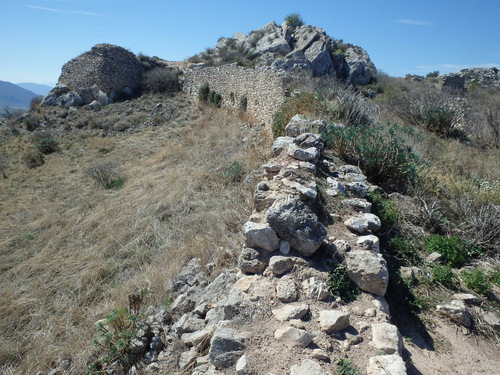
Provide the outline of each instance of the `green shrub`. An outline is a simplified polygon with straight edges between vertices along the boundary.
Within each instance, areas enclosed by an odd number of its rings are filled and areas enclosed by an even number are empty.
[[[349,359],[341,359],[336,362],[337,366],[336,373],[339,375],[359,375],[359,371],[352,363]]]
[[[86,169],[85,174],[87,176],[94,180],[95,182],[106,189],[120,189],[125,184],[126,178],[118,173],[115,163],[108,161],[103,161],[93,165]]]
[[[198,98],[199,96],[199,101],[204,103],[208,102],[208,100],[210,92],[210,88],[208,83],[205,83],[201,85],[198,92],[199,93]]]
[[[382,197],[380,193],[369,192],[367,196],[368,200],[372,203],[372,212],[377,215],[380,219],[383,227],[393,227],[398,221],[400,214],[399,210],[397,209],[396,204],[393,200]]]
[[[462,240],[457,236],[446,237],[438,235],[433,235],[423,239],[424,244],[424,248],[428,253],[436,252],[442,255],[442,258],[445,263],[455,268],[463,266],[469,259],[469,254]]]
[[[41,152],[35,151],[27,151],[22,157],[22,159],[26,166],[31,169],[36,167],[41,166],[45,163],[44,156]]]
[[[494,269],[490,275],[491,282],[499,286],[500,286],[500,267],[498,267]]]
[[[293,13],[288,15],[284,19],[288,27],[289,26],[294,27],[294,28],[302,26],[304,24],[303,20],[299,14],[297,13]]]
[[[235,182],[240,181],[242,176],[243,176],[243,167],[241,163],[237,161],[233,161],[221,174],[222,177],[230,182]]]
[[[456,290],[458,281],[450,265],[441,265],[437,264],[437,265],[432,266],[431,271],[432,271],[433,281],[449,289]]]
[[[437,78],[439,75],[439,71],[435,71],[428,73],[426,76],[426,78]]]
[[[363,126],[341,127],[330,125],[324,133],[323,138],[329,147],[336,151],[339,157],[350,164],[359,165],[370,181],[388,191],[396,191],[404,193],[417,182],[418,176],[419,158],[409,147],[404,144],[404,140],[397,134],[398,127],[394,126],[388,129],[379,126],[368,128]]]
[[[60,148],[59,141],[53,138],[49,137],[47,138],[43,138],[39,140],[36,144],[36,148],[43,154],[47,155],[55,152],[60,150]]]
[[[403,259],[407,261],[412,264],[420,261],[420,257],[418,254],[418,246],[410,239],[399,236],[396,236],[389,240],[389,245],[393,252]]]
[[[426,109],[423,113],[423,121],[425,125],[426,130],[437,134],[443,137],[448,137],[466,140],[467,138],[464,132],[454,127],[453,122],[455,116],[455,112],[445,107],[431,107],[433,108]]]
[[[349,278],[348,274],[347,267],[343,265],[335,265],[329,272],[328,277],[327,288],[335,298],[340,297],[344,302],[349,303],[357,299],[361,292],[358,286]]]
[[[466,270],[462,271],[461,275],[464,282],[467,288],[471,289],[483,295],[487,296],[491,292],[492,288],[491,283],[481,269],[475,268],[470,272]]]

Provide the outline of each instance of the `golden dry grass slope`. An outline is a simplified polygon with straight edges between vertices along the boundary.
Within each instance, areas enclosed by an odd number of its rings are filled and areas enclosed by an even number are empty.
[[[30,133],[24,132],[14,137],[4,126],[0,146],[6,178],[0,180],[0,372],[5,374],[47,372],[61,359],[70,359],[71,373],[83,373],[92,348],[91,343],[95,332],[94,323],[116,308],[125,306],[128,294],[148,287],[154,290],[152,304],[165,304],[168,281],[188,259],[199,257],[220,267],[236,258],[231,255],[241,247],[240,230],[250,211],[254,182],[249,174],[267,158],[270,136],[250,121],[220,110],[199,107],[193,99],[180,93],[172,96],[150,95],[131,101],[113,104],[96,113],[87,110],[45,109],[46,123],[54,126],[53,133],[62,146],[61,151],[46,156],[44,166],[28,169],[22,161],[22,154],[33,147]],[[85,174],[88,167],[110,160],[126,182],[121,189],[104,189]]]

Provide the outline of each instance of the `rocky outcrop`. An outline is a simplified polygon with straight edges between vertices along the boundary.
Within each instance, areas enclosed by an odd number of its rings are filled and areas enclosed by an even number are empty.
[[[294,28],[286,24],[278,25],[274,22],[270,22],[262,28],[251,32],[247,35],[240,33],[234,34],[233,38],[221,38],[214,48],[195,56],[190,60],[219,65],[237,60],[246,65],[252,65],[257,67],[268,66],[275,70],[303,74],[313,77],[323,77],[327,76],[346,81],[354,85],[365,85],[371,82],[376,76],[376,70],[366,51],[360,47],[345,43],[341,40],[334,39],[327,35],[323,29],[315,26],[305,25]]]
[[[103,106],[123,95],[131,96],[140,88],[144,67],[140,60],[131,52],[121,47],[109,44],[97,44],[89,51],[69,61],[62,67],[62,71],[58,81],[58,86],[47,95],[42,102],[43,106],[52,105],[77,106],[97,101]]]

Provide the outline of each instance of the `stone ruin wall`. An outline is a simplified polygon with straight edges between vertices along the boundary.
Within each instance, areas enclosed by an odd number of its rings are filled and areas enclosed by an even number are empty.
[[[114,91],[120,91],[125,87],[129,87],[133,90],[138,89],[141,83],[143,68],[141,62],[136,58],[134,54],[124,48],[108,44],[100,44],[95,46],[89,51],[69,61],[63,66],[59,82],[72,88],[77,88],[83,96],[96,84],[101,90],[109,96]],[[84,97],[87,102],[89,99]]]
[[[214,67],[196,67],[188,70],[185,74],[185,79],[183,87],[183,91],[189,94],[197,97],[201,85],[205,83],[209,84],[210,90],[214,90],[222,96],[222,108],[239,110],[240,102],[243,96],[247,96],[247,112],[267,125],[271,125],[272,121],[272,117],[284,100],[287,94],[287,81],[286,77],[275,72],[268,68],[254,69],[241,67],[234,64]]]

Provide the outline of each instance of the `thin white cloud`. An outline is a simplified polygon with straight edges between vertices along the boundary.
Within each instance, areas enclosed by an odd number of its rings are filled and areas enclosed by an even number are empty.
[[[404,19],[400,19],[395,21],[398,23],[410,25],[417,26],[432,26],[435,24],[430,22],[421,20]]]
[[[42,10],[47,11],[58,13],[69,14],[78,14],[96,17],[107,18],[108,16],[96,13],[83,11],[73,10],[63,10],[51,8],[43,7],[32,5],[27,5],[25,6],[34,9]]]

